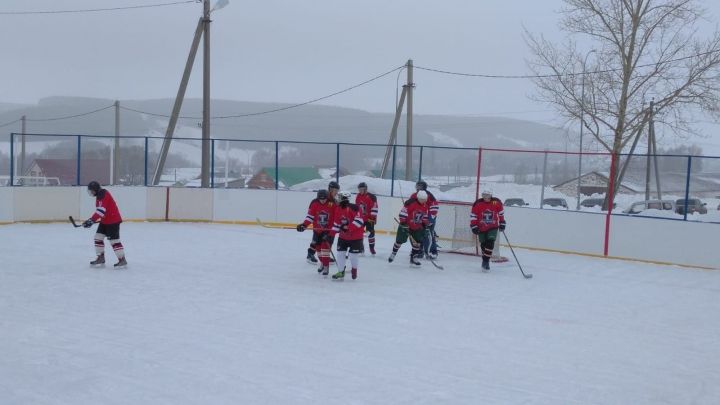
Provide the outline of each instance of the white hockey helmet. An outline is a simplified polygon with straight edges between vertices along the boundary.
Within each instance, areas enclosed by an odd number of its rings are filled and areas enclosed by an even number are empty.
[[[427,201],[428,199],[428,195],[426,191],[422,190],[421,190],[417,192],[416,197],[418,201],[423,202]]]
[[[342,190],[343,191],[339,191],[338,196],[340,201],[346,200],[349,201],[351,196],[351,192],[350,191]]]
[[[493,195],[493,193],[491,189],[486,188],[482,190],[481,195],[483,197],[487,196],[492,197]]]

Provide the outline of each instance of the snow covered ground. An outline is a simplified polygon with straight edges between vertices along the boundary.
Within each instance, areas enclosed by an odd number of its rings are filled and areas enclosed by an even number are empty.
[[[0,402],[10,404],[440,404],[716,404],[720,394],[720,272],[697,270],[520,250],[516,252],[531,280],[525,280],[512,262],[493,266],[491,273],[480,273],[478,258],[443,254],[444,272],[426,264],[418,270],[407,267],[407,244],[393,265],[385,261],[393,242],[389,236],[378,237],[378,257],[362,257],[358,279],[335,282],[320,277],[304,259],[310,232],[215,224],[125,223],[121,232],[130,265],[126,270],[92,269],[87,264],[93,257],[92,232],[65,224],[0,226]]]

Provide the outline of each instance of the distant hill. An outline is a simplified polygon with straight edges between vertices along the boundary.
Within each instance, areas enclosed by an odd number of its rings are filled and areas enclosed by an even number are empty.
[[[211,129],[213,138],[370,143],[387,143],[394,115],[387,113],[371,113],[356,109],[322,105],[309,105],[275,113],[249,117],[213,120]],[[435,115],[414,115],[414,144],[434,146],[551,149],[564,149],[566,136],[563,130],[535,122],[499,117],[470,117]],[[10,122],[24,114],[30,119],[43,119],[78,114],[111,105],[115,100],[74,97],[50,97],[41,100],[35,105],[25,105],[0,103],[0,123]],[[83,134],[112,135],[114,130],[114,109],[110,109],[72,119],[39,122],[28,121],[27,133]],[[125,110],[121,110],[121,132],[123,136],[140,136],[164,134],[168,119],[139,114]],[[284,107],[288,104],[212,100],[212,116],[221,116],[254,113]],[[169,116],[173,103],[171,99],[151,100],[122,100],[120,106]],[[195,136],[201,119],[180,119],[175,136]],[[189,99],[184,102],[181,116],[202,117],[202,103],[200,99]],[[0,128],[0,137],[20,130],[18,124]],[[399,131],[398,144],[404,144],[405,127],[403,118]]]

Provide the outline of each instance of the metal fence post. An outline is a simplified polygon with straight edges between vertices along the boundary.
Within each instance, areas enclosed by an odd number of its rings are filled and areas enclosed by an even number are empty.
[[[340,145],[338,142],[336,145],[336,181],[339,185],[340,169]]]
[[[77,140],[77,158],[76,179],[76,185],[80,187],[81,169],[81,137],[82,136],[78,135]]]
[[[419,164],[418,169],[419,170],[418,175],[418,181],[421,181],[422,179],[422,172],[423,154],[424,146],[420,146],[419,160]]]
[[[482,160],[482,147],[479,147],[478,150],[477,170],[476,177],[476,189],[475,198],[476,202],[479,199],[480,187],[481,170]]]
[[[392,157],[391,178],[391,197],[395,196],[394,195],[394,185],[395,177],[396,157],[396,145],[393,145],[392,153]]]
[[[692,156],[688,156],[687,168],[686,187],[685,191],[684,210],[684,218],[682,218],[686,221],[687,220],[688,208],[689,191],[690,187],[690,181],[692,162]]]
[[[215,139],[211,139],[211,188],[215,188]]]
[[[277,140],[275,143],[275,189],[278,190],[279,188],[279,143]]]
[[[145,136],[144,143],[144,186],[147,187],[148,183],[148,158],[149,138]]]
[[[11,133],[10,136],[10,186],[14,186],[14,137],[15,133]]]

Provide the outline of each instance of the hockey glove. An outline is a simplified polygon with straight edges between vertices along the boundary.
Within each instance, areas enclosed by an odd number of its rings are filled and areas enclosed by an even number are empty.
[[[90,228],[94,223],[91,219],[87,219],[89,220],[84,221],[82,225],[85,228]]]
[[[479,236],[480,232],[479,228],[475,227],[476,228],[472,228],[472,233]]]
[[[501,232],[505,230],[506,228],[506,223],[505,221],[501,221],[499,225],[499,229]]]
[[[304,224],[298,224],[296,228],[297,231],[299,232],[303,232],[306,228]]]
[[[343,232],[348,232],[349,230],[349,228],[347,224],[345,224],[341,226],[340,229]]]

